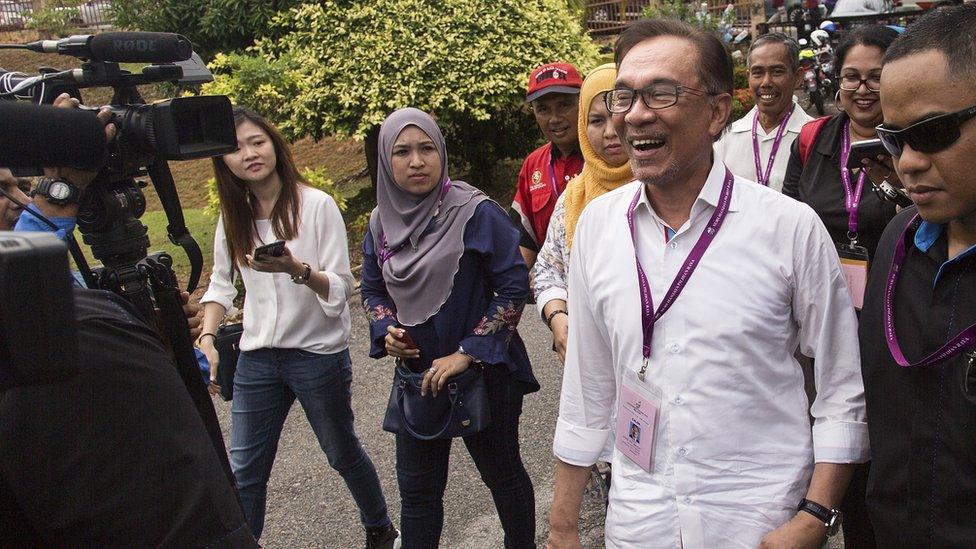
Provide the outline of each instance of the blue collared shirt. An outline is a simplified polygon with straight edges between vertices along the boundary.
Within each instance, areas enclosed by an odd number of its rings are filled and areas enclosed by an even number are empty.
[[[923,220],[915,234],[914,242],[916,247],[925,254],[935,243],[944,231],[944,225],[929,222]],[[937,283],[943,271],[946,267],[967,257],[976,253],[976,245],[973,245],[955,257],[948,260],[941,265],[933,282],[933,286]]]
[[[23,211],[14,229],[15,231],[30,232],[52,232],[52,228],[33,215]],[[58,228],[55,233],[59,239],[64,240],[68,234],[72,233],[76,225],[76,217],[50,217],[49,220],[55,224]],[[28,209],[39,214],[40,212],[34,204],[28,204]]]

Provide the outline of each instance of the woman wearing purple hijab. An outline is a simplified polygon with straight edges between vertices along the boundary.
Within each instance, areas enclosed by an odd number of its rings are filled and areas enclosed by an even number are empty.
[[[390,114],[380,129],[376,204],[364,242],[362,294],[371,329],[371,357],[396,356],[415,373],[424,373],[422,391],[438,392],[449,379],[478,364],[483,367],[491,418],[488,428],[462,439],[493,498],[505,533],[505,548],[534,547],[535,530],[534,491],[520,457],[518,432],[523,396],[539,389],[516,326],[529,293],[527,269],[518,250],[519,234],[501,207],[476,188],[448,177],[446,145],[436,122],[424,112],[409,107]],[[451,439],[422,440],[398,432],[396,469],[402,503],[401,522],[403,548],[437,548],[444,520],[443,495],[447,482]]]

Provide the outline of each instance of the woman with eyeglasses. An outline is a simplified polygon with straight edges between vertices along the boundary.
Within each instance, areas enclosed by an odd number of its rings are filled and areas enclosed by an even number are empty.
[[[818,213],[838,247],[849,251],[866,252],[869,267],[883,229],[896,213],[895,206],[879,198],[873,190],[872,181],[879,183],[885,179],[899,186],[889,157],[867,163],[868,169],[849,170],[846,166],[851,144],[866,140],[879,138],[875,129],[883,120],[880,99],[880,79],[884,52],[898,35],[896,31],[881,25],[862,26],[849,33],[836,48],[834,66],[838,68],[839,89],[835,103],[840,112],[832,117],[809,122],[793,145],[783,188],[785,194],[808,204]]]
[[[431,116],[415,108],[405,108],[392,113],[380,126],[376,208],[372,212],[363,245],[362,298],[370,324],[371,358],[396,357],[399,380],[408,377],[421,386],[419,402],[459,388],[454,381],[483,375],[485,387],[483,400],[491,418],[480,431],[459,435],[492,496],[504,532],[506,549],[535,547],[535,502],[532,482],[521,460],[518,430],[524,395],[539,390],[527,353],[516,327],[529,292],[527,268],[519,251],[519,233],[503,209],[478,189],[449,177],[446,147],[442,132]],[[396,470],[401,499],[401,520],[403,549],[437,548],[445,519],[443,495],[448,483],[452,439],[430,429],[412,429],[409,424],[446,424],[432,416],[434,404],[407,409],[402,402],[386,412],[400,415],[397,427],[384,426],[396,432]],[[478,407],[477,400],[461,397],[469,406]]]

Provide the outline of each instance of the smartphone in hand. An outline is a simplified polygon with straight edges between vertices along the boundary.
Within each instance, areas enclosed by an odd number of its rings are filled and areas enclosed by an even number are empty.
[[[408,349],[417,349],[418,347],[408,332],[402,327],[398,325],[398,329],[402,330],[403,336],[398,338],[402,342],[406,344]]]
[[[863,168],[862,161],[864,158],[875,160],[880,155],[890,156],[879,139],[868,139],[870,140],[859,141],[851,144],[850,153],[848,157],[847,166],[848,169]]]
[[[279,257],[284,253],[285,245],[285,240],[281,240],[255,248],[252,258],[258,259],[264,255],[275,257]]]

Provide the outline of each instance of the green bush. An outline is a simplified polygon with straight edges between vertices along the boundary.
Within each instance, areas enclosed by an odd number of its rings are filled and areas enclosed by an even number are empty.
[[[325,175],[325,168],[304,168],[301,172],[302,177],[313,187],[327,193],[335,200],[340,212],[345,212],[347,208],[347,201],[332,180]],[[219,216],[220,210],[220,203],[215,178],[210,178],[206,184],[208,199],[204,213],[213,217]]]
[[[49,38],[60,37],[68,35],[68,31],[74,27],[76,22],[81,18],[78,6],[82,0],[52,0],[40,9],[34,10],[26,15],[25,26],[35,30],[44,37]]]
[[[135,29],[144,31],[179,32],[193,41],[195,51],[207,57],[218,51],[240,50],[253,44],[256,37],[264,35],[271,20],[280,10],[286,10],[301,3],[302,0],[127,0],[114,2],[115,25],[120,28]]]
[[[660,0],[647,6],[644,10],[644,16],[650,19],[674,19],[688,23],[699,28],[720,34],[734,23],[734,14],[729,10],[717,15],[712,11],[702,9],[704,2],[687,1],[683,0]]]
[[[370,2],[326,1],[304,4],[274,18],[269,33],[249,50],[250,60],[232,54],[214,61],[215,83],[204,88],[205,93],[226,93],[239,103],[265,106],[266,113],[293,139],[308,135],[316,139],[329,136],[364,138],[393,110],[411,105],[434,114],[450,138],[453,167],[467,170],[469,180],[476,185],[492,181],[497,158],[523,154],[534,144],[538,134],[522,109],[528,73],[543,61],[562,60],[572,62],[584,70],[596,65],[597,49],[581,31],[579,22],[564,0],[439,0],[377,0]]]

